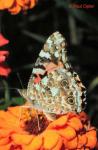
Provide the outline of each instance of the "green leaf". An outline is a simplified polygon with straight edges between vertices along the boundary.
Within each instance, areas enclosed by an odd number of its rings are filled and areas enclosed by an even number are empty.
[[[23,105],[25,102],[24,98],[20,97],[13,97],[11,100],[11,105]]]
[[[6,80],[2,80],[2,81],[4,88],[4,94],[5,102],[8,103],[10,102],[10,93],[8,84]]]

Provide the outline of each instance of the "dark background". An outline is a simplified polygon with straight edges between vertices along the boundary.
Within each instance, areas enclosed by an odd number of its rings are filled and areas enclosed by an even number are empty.
[[[69,59],[74,69],[79,75],[83,83],[86,87],[87,91],[87,106],[85,111],[90,115],[93,125],[98,126],[98,114],[97,116],[98,110],[98,14],[97,10],[98,2],[94,0],[55,0],[39,0],[37,5],[33,9],[26,12],[22,12],[17,15],[12,15],[6,11],[0,12],[1,20],[1,30],[4,36],[10,40],[10,42],[7,48],[10,53],[10,55],[7,61],[8,65],[12,68],[12,72],[7,79],[2,78],[0,82],[2,87],[3,87],[2,79],[5,80],[9,87],[8,92],[10,93],[10,97],[15,97],[15,96],[19,97],[17,90],[9,88],[20,88],[24,87],[26,88],[33,65],[45,41],[49,35],[58,30],[63,34],[67,41],[68,45],[68,53]],[[70,8],[70,4],[93,4],[96,6],[92,9],[86,9]],[[19,75],[22,82],[22,86],[21,85],[17,76]],[[0,91],[3,93],[3,90]],[[2,94],[1,98],[4,95]]]

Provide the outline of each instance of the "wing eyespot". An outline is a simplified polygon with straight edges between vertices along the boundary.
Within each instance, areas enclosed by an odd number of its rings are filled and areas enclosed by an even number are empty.
[[[68,87],[68,83],[65,79],[63,80],[62,80],[60,84],[61,84],[61,88],[62,87],[68,88],[69,86]]]
[[[71,97],[71,96],[67,98],[67,103],[71,105],[75,105],[73,104],[75,103],[73,97]]]

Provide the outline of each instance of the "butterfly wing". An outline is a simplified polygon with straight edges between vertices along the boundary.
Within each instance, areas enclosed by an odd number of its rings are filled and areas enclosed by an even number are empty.
[[[29,99],[34,107],[43,110],[44,112],[48,112],[58,114],[62,113],[63,114],[70,111],[79,112],[82,110],[82,104],[86,100],[82,98],[83,93],[85,99],[85,92],[84,87],[81,82],[78,76],[75,72],[73,72],[69,63],[68,62],[66,46],[66,41],[64,37],[58,32],[56,32],[49,36],[49,37],[44,45],[43,49],[41,51],[33,69],[32,72],[30,79],[28,83],[27,92],[27,99]]]
[[[24,98],[24,99],[29,100],[27,94],[27,89],[18,89],[19,94]]]

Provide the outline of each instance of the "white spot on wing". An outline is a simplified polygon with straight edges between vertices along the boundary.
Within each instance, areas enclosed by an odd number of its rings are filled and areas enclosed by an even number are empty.
[[[45,52],[42,50],[39,55],[39,56],[43,58],[44,57],[48,59],[52,58],[51,57],[51,55],[47,52]]]
[[[57,45],[63,42],[65,40],[62,38],[57,38],[54,43],[54,44],[58,44]]]
[[[62,59],[63,63],[66,63],[67,59],[66,53],[64,48],[63,50],[62,48]]]
[[[41,88],[39,84],[35,84],[35,87],[38,92],[39,90],[40,92]]]
[[[33,68],[32,73],[37,74],[42,74],[42,76],[45,72],[46,71],[40,68]]]
[[[56,96],[58,94],[59,90],[59,89],[55,87],[51,87],[53,88],[50,88],[50,90],[52,94],[52,96]]]
[[[41,92],[44,92],[45,94],[45,89],[43,88],[41,88]]]
[[[59,56],[59,54],[57,50],[54,54],[54,56],[58,58]]]
[[[47,41],[48,44],[52,44],[52,41],[49,37]]]
[[[46,77],[48,76],[44,77],[41,81],[43,85],[47,85],[48,81],[48,77]]]

